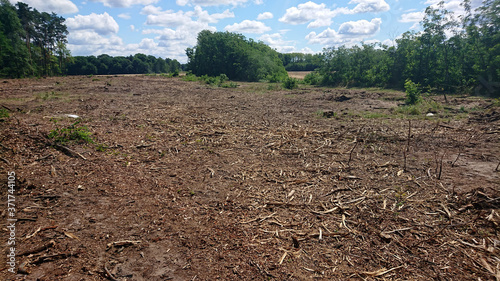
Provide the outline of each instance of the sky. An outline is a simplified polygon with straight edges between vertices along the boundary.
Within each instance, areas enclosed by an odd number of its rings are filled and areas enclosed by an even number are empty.
[[[317,53],[328,47],[337,47],[342,45],[353,46],[362,42],[369,43],[379,42],[388,45],[394,44],[394,40],[408,30],[421,31],[419,23],[423,18],[426,7],[437,4],[440,0],[337,0],[330,1],[268,0],[24,0],[24,2],[40,11],[53,12],[66,19],[65,23],[68,29],[68,46],[73,56],[81,56],[107,54],[113,56],[126,56],[141,53],[158,57],[175,59],[184,64],[187,60],[185,53],[186,48],[195,46],[197,35],[202,30],[235,32],[257,41],[261,41],[282,53],[298,52],[307,53]],[[459,0],[445,0],[445,8],[458,14],[464,14]],[[473,0],[473,6],[478,6],[482,0]],[[9,0],[14,4],[17,0]]]

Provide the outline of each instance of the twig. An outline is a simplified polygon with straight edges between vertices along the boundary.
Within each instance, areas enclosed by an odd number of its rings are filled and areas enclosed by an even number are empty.
[[[411,132],[411,120],[408,120],[409,124],[409,128],[408,132],[407,143],[406,150],[408,153],[410,144]]]
[[[280,266],[281,265],[286,257],[287,256],[287,252],[285,250],[285,252],[279,261]]]
[[[0,161],[1,160],[7,164],[10,165],[10,163],[7,159],[0,157]]]
[[[108,276],[107,276],[110,280],[115,281],[119,281],[119,280],[115,278],[107,268],[105,264],[104,267],[105,271]]]
[[[40,264],[46,262],[54,261],[55,260],[62,259],[74,256],[78,256],[79,253],[69,253],[69,252],[67,253],[56,254],[52,255],[44,256],[37,258],[34,262],[33,260],[33,264]]]
[[[358,141],[355,141],[355,144],[353,148],[351,149],[349,159],[347,165],[350,166],[350,163],[352,159],[352,156],[353,152],[357,146],[358,145]]]
[[[107,246],[108,250],[113,247],[122,247],[126,246],[135,245],[141,243],[141,241],[133,241],[125,240],[123,241],[118,241],[110,243],[107,244]]]
[[[366,275],[371,277],[375,277],[383,275],[388,273],[392,271],[404,267],[402,266],[398,266],[400,267],[395,267],[388,270],[387,270],[384,268],[381,269],[373,272],[363,272],[360,274]]]
[[[68,148],[68,147],[55,144],[54,147],[55,148],[58,150],[71,157],[80,158],[84,160],[87,160],[84,156],[77,152]]]
[[[314,214],[319,215],[323,215],[331,213],[337,210],[339,208],[337,207],[333,207],[335,208],[325,211],[310,211]]]
[[[54,240],[51,240],[49,243],[38,248],[24,252],[18,255],[20,256],[24,256],[33,254],[41,252],[49,248],[54,246],[56,244]]]

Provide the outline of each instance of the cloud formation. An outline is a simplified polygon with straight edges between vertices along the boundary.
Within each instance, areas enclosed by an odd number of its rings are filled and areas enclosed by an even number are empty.
[[[100,35],[104,35],[115,34],[119,32],[119,26],[112,16],[105,12],[102,14],[97,14],[93,13],[89,15],[84,16],[82,15],[78,15],[72,18],[66,19],[66,25],[69,31],[73,32],[77,30],[91,30],[95,32]]]
[[[332,10],[326,7],[325,3],[318,4],[314,2],[310,1],[291,8],[287,9],[285,15],[278,20],[281,22],[294,25],[309,23],[308,28],[317,28],[331,25],[333,18],[341,14],[377,13],[388,11],[391,7],[383,0],[351,0],[348,4],[357,4],[352,10],[346,7],[342,7]]]
[[[270,12],[265,12],[260,14],[259,14],[257,18],[257,20],[261,20],[272,19],[274,17],[272,13]]]
[[[77,7],[74,3],[69,0],[24,0],[21,1],[38,10],[42,12],[47,12],[49,13],[53,12],[57,14],[71,14],[76,13],[79,11]],[[19,1],[17,0],[9,0],[14,5]]]
[[[341,24],[338,31],[328,28],[322,32],[318,34],[314,32],[309,33],[306,37],[310,44],[320,44],[325,46],[340,45],[351,45],[362,41],[366,38],[369,38],[373,36],[380,30],[380,26],[382,22],[380,18],[375,18],[368,22],[367,20],[351,21]]]
[[[99,2],[103,3],[103,5],[107,7],[120,8],[125,8],[130,7],[134,5],[147,5],[156,3],[160,0],[90,0],[94,2]]]
[[[271,28],[267,26],[263,23],[259,21],[258,21],[245,20],[240,23],[234,23],[233,25],[229,25],[224,28],[226,31],[238,33],[246,33],[261,34],[271,30]]]
[[[199,6],[196,6],[193,11],[185,12],[181,10],[174,13],[172,10],[162,11],[162,7],[156,7],[149,5],[142,9],[141,14],[147,15],[146,25],[152,25],[168,27],[177,27],[188,24],[194,20],[191,18],[197,18],[197,21],[204,23],[216,23],[222,19],[229,18],[233,18],[235,14],[226,9],[223,13],[219,13],[209,14]]]
[[[180,6],[184,6],[188,5],[197,6],[195,5],[202,6],[214,6],[229,5],[236,6],[248,2],[248,0],[176,0],[176,4]],[[261,1],[257,1],[254,3],[258,4],[262,2]]]

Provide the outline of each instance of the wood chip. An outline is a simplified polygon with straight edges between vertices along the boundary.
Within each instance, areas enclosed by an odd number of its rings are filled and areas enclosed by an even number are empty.
[[[384,268],[380,269],[376,271],[370,272],[362,272],[361,274],[372,277],[376,277],[379,276],[384,275],[392,271],[404,267],[402,266],[398,266],[400,267],[395,267],[388,270]]]

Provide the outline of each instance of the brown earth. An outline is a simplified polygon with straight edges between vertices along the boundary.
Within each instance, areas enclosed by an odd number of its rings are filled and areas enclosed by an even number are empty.
[[[390,113],[402,101],[403,93],[305,87],[288,92],[262,83],[242,83],[237,89],[221,89],[173,78],[142,76],[94,76],[0,81],[0,105],[11,114],[0,123],[0,168],[2,205],[7,206],[8,171],[16,174],[15,201],[16,274],[9,273],[6,265],[9,211],[2,207],[2,236],[1,280],[496,280],[500,279],[500,259],[499,214],[500,110],[491,100],[467,97],[448,97],[447,114],[409,119]],[[73,142],[57,145],[47,135],[57,128],[69,128],[76,119],[91,131],[95,144]],[[67,114],[79,115],[79,119],[70,118]]]

